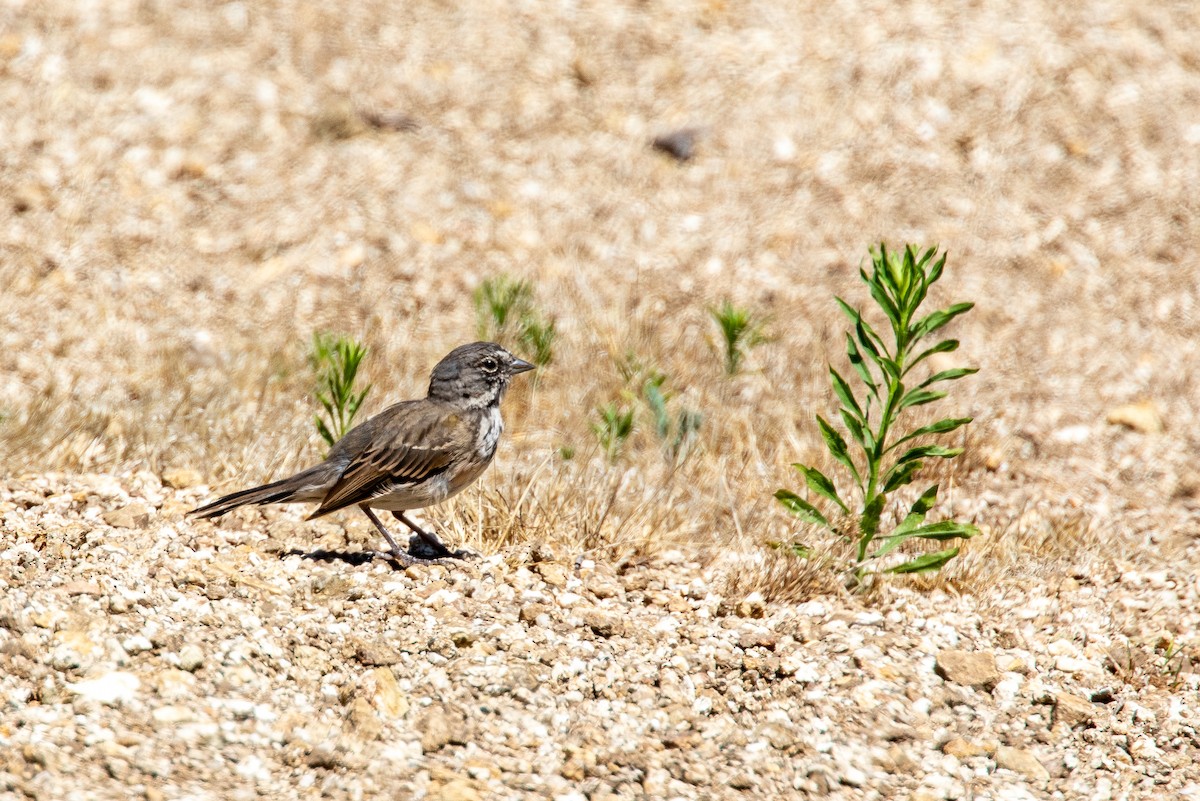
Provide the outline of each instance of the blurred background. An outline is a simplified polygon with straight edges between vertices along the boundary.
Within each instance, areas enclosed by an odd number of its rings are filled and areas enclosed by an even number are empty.
[[[1198,479],[1195,468],[1200,120],[1199,8],[1192,2],[725,2],[363,2],[341,3],[9,0],[0,5],[0,449],[6,473],[193,470],[216,490],[270,478],[320,456],[308,355],[313,331],[337,331],[366,343],[367,413],[424,391],[430,368],[447,350],[482,334],[473,295],[497,275],[528,282],[537,311],[556,328],[551,361],[507,401],[508,434],[495,468],[447,517],[458,538],[560,537],[590,545],[677,536],[707,542],[784,537],[793,526],[769,497],[778,486],[798,484],[788,464],[827,460],[811,414],[835,409],[825,364],[843,362],[843,321],[832,297],[868,303],[857,273],[873,243],[942,245],[951,255],[934,302],[977,301],[951,332],[965,343],[952,362],[982,367],[942,402],[942,413],[973,415],[949,508],[1000,530],[1031,509],[1050,521],[1081,515],[1106,535],[1188,526]],[[684,464],[668,458],[637,395],[646,376],[661,378],[671,410],[695,410],[703,421]],[[726,299],[752,312],[766,338],[729,377],[710,308]],[[607,452],[594,430],[608,404],[635,410],[634,429],[618,454]]]

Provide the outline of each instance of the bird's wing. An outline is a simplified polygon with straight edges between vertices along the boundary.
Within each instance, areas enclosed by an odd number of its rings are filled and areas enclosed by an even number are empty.
[[[347,466],[338,480],[329,490],[309,519],[316,518],[345,507],[367,501],[394,487],[420,482],[446,470],[452,461],[462,437],[464,425],[460,416],[437,406],[419,402],[394,405],[362,425],[363,432],[348,433],[343,447],[350,452]]]

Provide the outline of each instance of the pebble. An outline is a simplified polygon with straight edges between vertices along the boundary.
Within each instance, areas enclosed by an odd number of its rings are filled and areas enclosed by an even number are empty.
[[[192,674],[200,669],[205,663],[205,653],[199,646],[193,645],[187,645],[181,651],[179,655],[179,668]]]
[[[999,746],[994,755],[994,759],[998,768],[1008,769],[1021,774],[1032,781],[1042,784],[1047,783],[1050,778],[1050,773],[1031,751],[1024,749],[1005,746]]]
[[[967,686],[984,687],[994,685],[1001,679],[994,654],[990,652],[971,652],[954,649],[948,649],[938,652],[936,662],[936,669],[947,681]]]
[[[84,700],[107,705],[113,705],[132,700],[142,684],[137,676],[129,672],[115,671],[96,678],[67,684],[67,689]]]

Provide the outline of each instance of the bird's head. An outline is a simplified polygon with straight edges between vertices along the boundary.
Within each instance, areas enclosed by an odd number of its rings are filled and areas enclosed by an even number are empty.
[[[499,402],[510,381],[515,375],[534,369],[534,365],[516,357],[500,345],[489,342],[476,342],[456,348],[440,361],[432,372],[428,396],[432,399],[448,401],[464,402],[471,407],[485,407]]]

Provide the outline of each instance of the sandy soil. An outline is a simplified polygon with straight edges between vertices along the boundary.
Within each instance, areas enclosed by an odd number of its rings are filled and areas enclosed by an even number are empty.
[[[121,2],[88,4],[52,0],[0,4],[0,683],[0,790],[36,797],[374,797],[693,797],[1150,798],[1197,795],[1197,504],[1196,436],[1200,62],[1193,53],[1200,12],[1192,3],[833,3],[377,4]],[[864,599],[763,543],[810,536],[770,499],[797,460],[829,466],[811,415],[834,410],[824,365],[844,358],[835,294],[866,304],[856,270],[879,239],[946,246],[951,266],[932,302],[977,301],[951,331],[964,345],[952,361],[981,367],[940,408],[974,416],[960,461],[937,468],[948,513],[984,530],[941,576],[889,582]],[[320,454],[306,349],[313,330],[344,331],[368,344],[369,411],[422,391],[433,362],[478,333],[472,291],[500,273],[532,281],[539,309],[558,323],[554,361],[506,401],[507,439],[481,486],[424,518],[486,558],[460,572],[306,560],[316,548],[351,551],[372,543],[365,521],[349,516],[303,525],[299,508],[244,513],[213,527],[181,516],[194,503],[301,466]],[[662,373],[673,407],[703,414],[697,446],[682,466],[668,461],[636,394],[652,372]],[[728,297],[762,316],[769,337],[734,378],[724,376],[708,307]],[[638,407],[637,430],[615,460],[604,457],[590,426],[609,401]],[[695,129],[695,155],[682,163],[650,146],[657,135]],[[956,674],[954,649],[983,653],[982,678]]]

